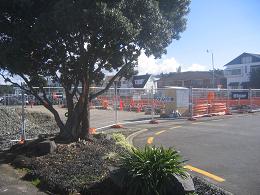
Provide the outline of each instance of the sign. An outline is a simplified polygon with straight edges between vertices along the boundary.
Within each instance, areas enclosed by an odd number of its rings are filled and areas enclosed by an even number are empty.
[[[173,97],[169,97],[165,96],[166,97],[155,97],[156,100],[164,102],[173,102],[174,100],[174,98]]]
[[[231,92],[231,95],[232,99],[248,99],[249,95],[248,96],[248,92]]]

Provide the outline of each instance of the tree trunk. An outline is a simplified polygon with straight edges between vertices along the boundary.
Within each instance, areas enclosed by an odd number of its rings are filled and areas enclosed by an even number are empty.
[[[70,141],[74,141],[78,140],[79,137],[80,139],[80,130],[82,117],[83,99],[81,96],[78,102],[74,108],[75,109],[68,109],[68,117],[64,128],[64,132],[61,135],[62,138],[72,140]]]
[[[80,138],[85,139],[89,139],[89,135],[90,121],[90,113],[89,104],[90,106],[88,99],[89,98],[86,98],[83,110],[82,119],[82,125],[81,129]]]

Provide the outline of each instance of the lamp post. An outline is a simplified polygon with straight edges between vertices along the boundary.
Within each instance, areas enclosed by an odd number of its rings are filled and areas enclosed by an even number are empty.
[[[213,70],[212,73],[213,73],[212,80],[212,85],[214,89],[215,86],[215,81],[214,68],[215,70],[214,65],[214,56],[213,52],[212,52],[209,50],[207,50],[207,53],[211,53],[211,58]]]

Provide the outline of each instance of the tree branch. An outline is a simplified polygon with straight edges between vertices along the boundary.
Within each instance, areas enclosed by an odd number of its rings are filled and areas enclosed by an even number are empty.
[[[127,62],[126,63],[116,74],[116,75],[112,77],[106,87],[98,92],[94,94],[93,94],[89,97],[89,101],[90,101],[95,98],[102,94],[110,88],[113,84],[113,83],[117,78],[117,77],[121,76],[121,75],[124,71],[129,65],[130,67],[131,63]]]
[[[43,96],[44,99],[43,99],[39,96],[37,92],[33,86],[31,86],[29,81],[24,75],[20,74],[18,74],[25,82],[29,88],[30,90],[27,89],[21,85],[10,80],[10,78],[6,78],[1,72],[0,74],[5,80],[6,80],[16,86],[30,94],[34,95],[44,106],[46,108],[53,114],[56,121],[61,131],[64,129],[64,125],[58,113],[53,107],[51,103],[48,99],[44,90],[40,88],[38,89],[41,89],[44,95]],[[46,103],[47,101],[47,105]]]

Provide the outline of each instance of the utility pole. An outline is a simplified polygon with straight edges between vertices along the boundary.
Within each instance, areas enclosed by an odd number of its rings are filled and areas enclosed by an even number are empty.
[[[214,64],[214,56],[213,52],[212,52],[209,50],[207,50],[207,53],[211,53],[211,57],[212,67],[213,68],[212,73],[212,87],[215,88],[215,80],[214,69],[215,71]]]

